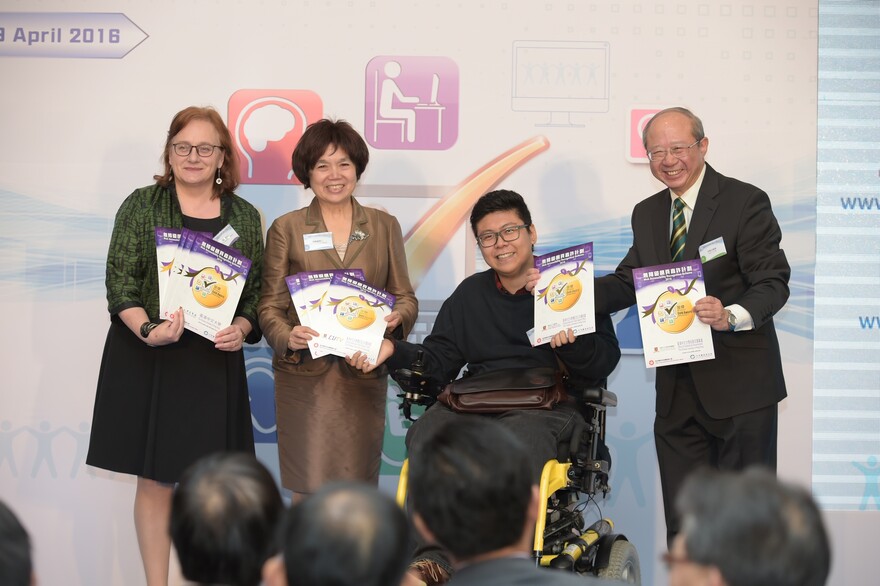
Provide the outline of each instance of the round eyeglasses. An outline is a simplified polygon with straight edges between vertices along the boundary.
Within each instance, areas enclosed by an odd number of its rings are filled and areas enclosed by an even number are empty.
[[[688,153],[691,148],[700,143],[702,139],[700,139],[689,145],[685,146],[675,146],[668,149],[656,149],[647,153],[648,160],[652,162],[661,161],[666,158],[667,153],[672,154],[672,156],[678,159],[684,158]]]
[[[523,229],[528,229],[530,225],[528,224],[519,225],[506,227],[499,231],[495,232],[486,232],[477,236],[477,239],[481,247],[486,248],[496,245],[499,235],[504,242],[512,242],[516,240],[520,237],[520,231]]]
[[[206,144],[196,145],[191,145],[187,143],[173,143],[172,147],[174,151],[178,156],[185,157],[189,156],[193,149],[196,149],[197,154],[201,157],[208,157],[212,155],[217,148],[221,149],[225,148],[223,146]]]

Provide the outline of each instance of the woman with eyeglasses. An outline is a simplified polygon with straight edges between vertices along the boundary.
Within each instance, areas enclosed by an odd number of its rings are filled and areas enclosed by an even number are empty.
[[[164,173],[154,176],[155,184],[135,190],[120,206],[115,219],[106,266],[106,283],[110,324],[99,375],[87,464],[137,477],[134,511],[135,526],[148,586],[168,584],[170,541],[168,524],[173,488],[185,469],[202,456],[219,451],[255,452],[242,345],[260,340],[256,309],[260,291],[263,244],[260,213],[253,206],[233,193],[239,177],[230,134],[218,113],[210,108],[188,107],[177,114],[171,122],[163,154]],[[161,321],[155,228],[185,228],[214,235],[229,224],[240,236],[232,246],[253,262],[231,325],[218,331],[212,341],[184,329],[184,316],[182,308]]]

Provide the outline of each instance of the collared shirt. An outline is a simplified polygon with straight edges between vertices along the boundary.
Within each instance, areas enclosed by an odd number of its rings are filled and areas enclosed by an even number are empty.
[[[679,196],[669,189],[669,193],[672,201],[674,202],[676,198],[680,197],[685,205],[683,212],[685,217],[686,226],[689,231],[691,220],[697,200],[706,172],[705,162],[697,180],[683,195]],[[754,326],[752,317],[746,309],[738,304],[732,304],[724,307],[728,310],[736,317],[736,324],[735,331],[744,331],[753,329]],[[671,236],[672,230],[674,208],[670,208],[669,229]]]
[[[506,290],[501,282],[497,272],[493,271],[496,286],[499,291],[504,295],[519,295],[530,294],[524,286],[514,293],[510,293],[510,292]]]
[[[687,228],[689,229],[692,215],[705,174],[706,170],[706,165],[704,163],[698,179],[684,194],[680,196],[685,205],[684,212],[685,220]],[[669,221],[669,233],[672,234],[672,219],[674,211],[671,207]],[[679,196],[669,189],[669,194],[673,203]]]

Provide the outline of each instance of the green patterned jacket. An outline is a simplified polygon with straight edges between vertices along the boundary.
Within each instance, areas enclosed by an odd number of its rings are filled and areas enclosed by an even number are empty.
[[[158,320],[159,312],[158,277],[156,265],[155,227],[179,228],[183,227],[183,216],[174,190],[156,185],[136,189],[121,205],[116,215],[107,258],[106,279],[108,309],[112,317],[130,307],[143,307],[152,321]],[[260,294],[262,276],[263,232],[260,213],[253,205],[233,193],[225,193],[221,200],[221,219],[223,225],[231,224],[241,238],[233,246],[253,262],[235,315],[249,319],[254,328],[246,341],[255,344],[261,337],[256,310]]]

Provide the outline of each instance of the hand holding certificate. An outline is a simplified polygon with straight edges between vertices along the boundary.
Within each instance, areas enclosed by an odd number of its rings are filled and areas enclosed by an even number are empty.
[[[646,366],[650,368],[711,359],[715,357],[710,326],[700,321],[693,310],[695,302],[706,295],[702,265],[699,260],[689,260],[671,264],[634,269],[633,273],[637,305],[641,309],[640,324]]]
[[[319,344],[330,352],[344,358],[361,351],[372,364],[377,361],[386,327],[386,318],[392,311],[396,298],[391,294],[345,274],[338,274],[333,276],[328,290],[322,301],[320,312],[312,315],[312,327],[320,333],[320,340],[313,340],[314,344]]]
[[[329,269],[321,271],[302,272],[288,276],[285,280],[291,295],[291,299],[301,325],[313,329],[317,329],[314,322],[319,321],[318,317],[323,309],[323,303],[335,275],[347,275],[359,280],[364,280],[364,273],[359,269]],[[313,359],[333,353],[333,349],[324,343],[321,337],[311,339],[308,344],[309,351]]]
[[[556,333],[570,328],[575,336],[596,332],[595,320],[593,250],[592,243],[586,243],[543,255],[535,257],[535,266],[540,272],[540,277],[535,290],[534,346],[549,343]]]
[[[217,332],[227,327],[232,323],[252,262],[235,249],[215,241],[207,234],[195,232],[185,229],[179,230],[156,228],[157,256],[157,268],[160,280],[160,317],[168,320],[178,307],[183,308],[186,328],[213,342]]]

